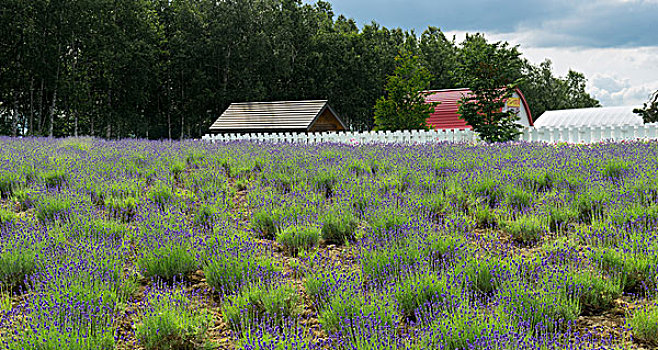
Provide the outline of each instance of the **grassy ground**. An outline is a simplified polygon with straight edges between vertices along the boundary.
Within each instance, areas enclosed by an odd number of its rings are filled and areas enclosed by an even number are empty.
[[[658,347],[658,234],[658,142],[643,142],[581,146],[530,144],[485,145],[447,144],[414,146],[278,145],[242,143],[215,145],[193,142],[104,141],[91,139],[1,139],[0,150],[0,337],[3,348],[12,349],[429,349],[615,349]]]

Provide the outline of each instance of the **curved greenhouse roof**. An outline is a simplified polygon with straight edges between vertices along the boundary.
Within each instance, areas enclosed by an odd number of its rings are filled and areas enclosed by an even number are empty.
[[[534,126],[538,128],[541,127],[570,127],[593,126],[624,125],[643,125],[643,120],[640,115],[633,113],[634,106],[623,106],[619,107],[606,107],[594,108],[572,109],[548,111],[544,113],[535,121]]]

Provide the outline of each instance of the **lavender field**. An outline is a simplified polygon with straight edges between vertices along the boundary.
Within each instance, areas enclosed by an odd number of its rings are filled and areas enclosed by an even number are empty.
[[[0,138],[0,344],[3,349],[570,349],[649,349],[658,347],[658,142],[608,143],[584,146],[523,143],[496,145],[442,144],[415,146],[385,145],[287,144],[115,141],[88,139],[16,139]]]

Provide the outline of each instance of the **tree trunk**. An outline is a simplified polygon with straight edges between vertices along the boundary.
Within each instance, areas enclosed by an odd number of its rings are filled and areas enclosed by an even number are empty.
[[[95,135],[94,121],[94,117],[93,113],[91,113],[89,114],[90,124],[90,136],[94,137]],[[92,98],[90,90],[88,93],[88,101],[92,101]]]
[[[49,137],[53,137],[54,131],[54,117],[57,98],[58,89],[58,85],[60,69],[60,65],[58,63],[55,80],[55,86],[53,96],[50,107],[49,112],[49,117],[50,121],[49,128]]]
[[[107,117],[106,134],[106,139],[110,139],[112,131],[111,125],[112,105],[112,91],[113,90],[109,89],[108,94],[108,109],[110,116]]]
[[[54,111],[56,103],[58,89],[56,87],[53,94],[53,96],[49,110],[49,137],[53,137],[54,131],[54,117],[55,111]]]
[[[78,137],[78,114],[76,110],[74,110],[72,111],[74,118],[74,137]]]
[[[13,90],[12,95],[12,106],[13,110],[12,117],[11,125],[12,129],[12,136],[15,137],[17,136],[17,127],[19,115],[18,106],[18,94],[17,90]]]
[[[32,77],[30,81],[30,117],[28,127],[28,135],[33,136],[34,136],[34,124],[33,126],[34,120],[34,77]]]
[[[43,105],[44,101],[44,97],[45,83],[43,78],[41,78],[40,90],[39,109],[39,113],[38,134],[42,135],[43,128],[45,123],[44,112],[44,107]]]

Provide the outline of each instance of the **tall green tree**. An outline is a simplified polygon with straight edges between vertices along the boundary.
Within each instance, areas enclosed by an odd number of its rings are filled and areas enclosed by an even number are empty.
[[[633,110],[633,112],[642,116],[644,123],[653,123],[658,122],[658,89],[650,96],[647,102],[643,104],[643,108],[637,108]]]
[[[524,78],[519,87],[525,96],[534,119],[538,119],[544,111],[577,108],[599,107],[600,103],[586,92],[586,80],[583,74],[570,70],[566,77],[560,77],[554,76],[552,69],[552,62],[548,59],[536,66],[525,60],[523,64],[523,74]]]
[[[407,52],[396,57],[397,66],[393,74],[387,78],[386,89],[386,95],[377,100],[375,107],[375,130],[428,130],[427,119],[433,111],[437,103],[425,103],[424,90],[428,89],[431,79],[431,75],[427,69],[421,65],[419,57]]]
[[[474,131],[479,134],[482,139],[488,142],[503,142],[511,140],[520,133],[519,117],[514,113],[502,110],[506,99],[512,96],[513,92],[521,77],[522,62],[517,48],[501,42],[488,43],[482,35],[467,35],[459,51],[457,70],[463,84],[469,87],[472,93],[460,99],[459,113],[468,125],[472,126]]]

